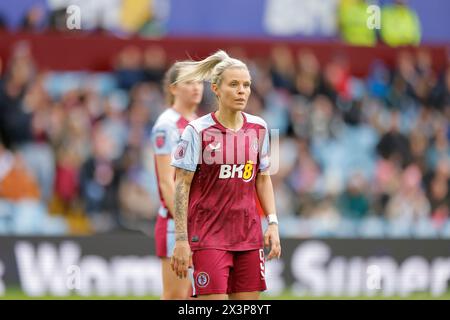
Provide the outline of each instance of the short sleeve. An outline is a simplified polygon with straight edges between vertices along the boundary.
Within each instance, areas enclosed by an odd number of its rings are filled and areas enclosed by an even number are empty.
[[[152,145],[155,154],[160,155],[171,155],[173,151],[176,147],[179,141],[179,136],[180,136],[179,132],[177,128],[168,124],[160,124],[153,128],[151,137]]]
[[[172,156],[172,166],[194,172],[196,171],[199,160],[200,150],[201,148],[199,135],[194,128],[189,124],[185,129],[183,133],[180,141]]]
[[[267,127],[264,127],[265,130],[260,152],[259,155],[259,166],[258,170],[261,171],[266,171],[270,166],[270,142],[269,135]]]

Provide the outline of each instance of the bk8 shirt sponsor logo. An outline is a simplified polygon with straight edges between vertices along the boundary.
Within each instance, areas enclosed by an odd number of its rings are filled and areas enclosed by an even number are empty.
[[[247,182],[251,180],[253,178],[254,174],[254,162],[250,160],[248,160],[245,165],[243,164],[238,165],[236,164],[222,164],[220,167],[219,179],[241,178],[243,181]]]

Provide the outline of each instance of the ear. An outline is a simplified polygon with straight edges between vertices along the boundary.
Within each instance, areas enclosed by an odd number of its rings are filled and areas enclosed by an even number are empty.
[[[217,84],[213,83],[215,84],[211,84],[211,89],[216,96],[217,97],[219,97],[219,92]]]
[[[177,88],[176,84],[170,84],[168,90],[169,88],[169,91],[174,97],[176,93],[176,88]]]

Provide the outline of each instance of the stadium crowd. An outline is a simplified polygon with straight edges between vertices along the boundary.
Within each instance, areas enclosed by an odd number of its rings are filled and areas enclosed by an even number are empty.
[[[450,237],[449,197],[450,165],[449,131],[450,104],[450,68],[434,71],[430,54],[425,50],[399,51],[395,67],[390,69],[380,60],[375,60],[366,78],[356,77],[350,73],[348,57],[340,54],[322,65],[310,50],[293,51],[278,45],[266,59],[248,59],[243,52],[234,52],[249,65],[252,77],[252,93],[246,111],[263,117],[271,129],[280,130],[280,168],[273,180],[282,236],[315,237]],[[114,70],[108,73],[38,71],[26,42],[16,46],[8,65],[0,65],[0,234],[87,234],[122,229],[143,231],[151,235],[159,202],[149,137],[155,119],[166,108],[162,79],[169,64],[164,49],[155,45],[143,50],[133,47],[125,47],[116,58]],[[215,109],[211,92],[206,91],[198,113],[202,115]]]

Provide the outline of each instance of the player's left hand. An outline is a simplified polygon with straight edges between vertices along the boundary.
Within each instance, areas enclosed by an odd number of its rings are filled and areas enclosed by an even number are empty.
[[[268,226],[264,236],[264,246],[271,249],[270,250],[267,259],[268,260],[275,258],[279,259],[281,255],[281,247],[278,229],[278,225],[274,224],[272,224]]]

